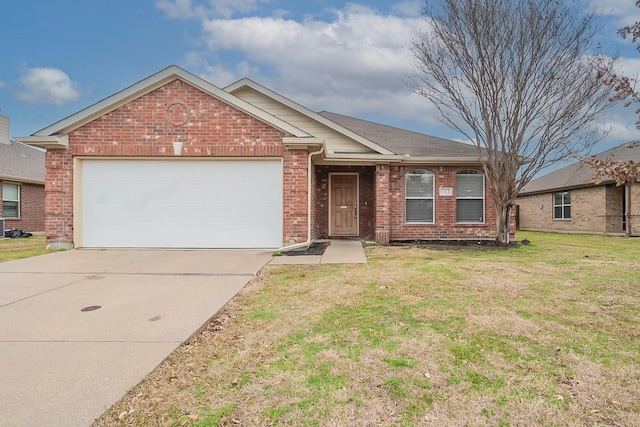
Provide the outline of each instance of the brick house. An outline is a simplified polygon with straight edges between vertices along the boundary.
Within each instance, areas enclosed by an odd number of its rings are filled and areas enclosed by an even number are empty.
[[[600,184],[595,184],[591,181],[594,171],[579,161],[563,168],[531,181],[519,195],[516,202],[519,213],[519,228],[523,230],[532,230],[610,234],[626,234],[636,236],[640,235],[640,183],[617,187],[613,179],[604,179]],[[622,161],[632,160],[636,162],[640,161],[640,146],[628,148],[628,142],[596,155],[602,158],[612,157]]]
[[[45,173],[45,151],[11,140],[9,134],[9,117],[0,114],[0,201],[0,218],[4,218],[4,229],[8,230],[13,229],[20,229],[27,232],[43,232],[45,220],[44,206],[45,202],[45,191],[44,187]],[[4,237],[4,230],[1,231],[0,238]]]
[[[127,88],[20,141],[47,149],[46,236],[51,247],[294,248],[322,238],[370,239],[380,242],[410,239],[496,239],[495,208],[473,146],[327,112],[316,113],[246,78],[222,89],[178,67],[171,66]]]

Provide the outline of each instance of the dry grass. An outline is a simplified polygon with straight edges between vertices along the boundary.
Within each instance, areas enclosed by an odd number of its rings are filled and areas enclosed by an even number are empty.
[[[183,346],[96,422],[96,426],[119,425],[152,426],[265,426],[270,425],[311,426],[623,426],[640,425],[640,275],[640,241],[610,237],[526,233],[533,245],[507,250],[452,249],[391,246],[366,247],[369,264],[353,266],[299,266],[266,268],[261,278],[244,289],[202,333]]]

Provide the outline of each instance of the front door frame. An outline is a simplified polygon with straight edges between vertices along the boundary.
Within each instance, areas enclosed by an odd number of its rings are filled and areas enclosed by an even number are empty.
[[[329,236],[348,236],[350,237],[359,236],[360,232],[360,214],[359,210],[360,204],[360,181],[358,172],[330,172],[329,175],[328,198],[328,232]],[[355,234],[334,234],[333,231],[332,212],[333,208],[332,201],[333,194],[332,193],[332,181],[334,176],[348,176],[356,176],[356,230]]]

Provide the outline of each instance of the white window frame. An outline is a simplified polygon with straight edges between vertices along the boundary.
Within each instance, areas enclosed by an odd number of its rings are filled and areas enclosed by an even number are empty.
[[[553,220],[571,220],[571,191],[561,191],[559,192],[554,192],[552,196],[553,198]],[[556,216],[556,208],[561,208],[562,215],[560,217]],[[561,203],[556,205],[556,198],[557,194],[561,196]],[[569,208],[569,215],[565,216],[566,212],[566,208]],[[569,201],[567,204],[565,198],[568,195]]]
[[[2,183],[3,186],[2,199],[3,206],[2,217],[9,219],[20,219],[21,206],[20,199],[21,188],[20,184],[14,183]],[[5,204],[6,202],[16,203],[16,216],[7,216],[6,211]],[[7,199],[7,191],[5,190],[5,186],[15,186],[17,194],[17,199]]]
[[[429,170],[424,170],[420,169],[410,171],[405,174],[405,223],[410,224],[435,224],[435,214],[436,210],[435,201],[435,173]],[[407,214],[408,200],[431,200],[431,221],[411,221],[407,218]],[[430,175],[432,178],[431,192],[431,196],[409,196],[407,189],[408,185],[408,181],[407,177],[412,176],[423,176],[425,175]]]
[[[486,195],[485,174],[479,170],[468,169],[456,173],[456,224],[484,224],[486,220]],[[482,177],[482,194],[480,197],[474,196],[461,196],[460,191],[458,177],[462,176],[478,176]],[[467,201],[470,200],[482,200],[482,216],[481,220],[475,221],[471,221],[467,220],[463,221],[459,220],[459,215],[461,210],[459,204],[460,201]]]

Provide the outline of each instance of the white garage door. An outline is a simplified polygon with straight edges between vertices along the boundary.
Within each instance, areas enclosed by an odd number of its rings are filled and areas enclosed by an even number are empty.
[[[282,166],[279,160],[234,161],[230,160],[81,160],[81,229],[79,242],[81,247],[199,248],[278,248],[282,242]]]

